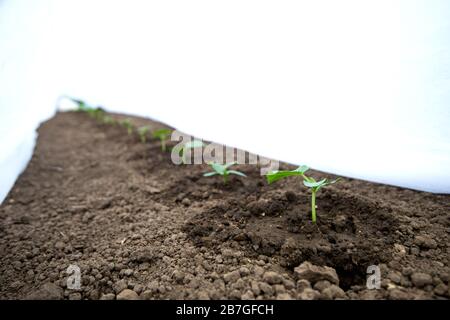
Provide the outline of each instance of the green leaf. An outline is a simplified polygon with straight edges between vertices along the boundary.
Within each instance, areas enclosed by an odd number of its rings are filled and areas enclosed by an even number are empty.
[[[339,181],[340,180],[341,180],[340,176],[339,178],[332,180],[328,180],[327,178],[327,180],[324,184],[319,187],[320,188],[324,186],[330,185],[335,183]]]
[[[309,170],[309,167],[305,165],[302,165],[298,167],[298,168],[294,170],[292,171],[304,173]]]
[[[164,129],[159,129],[154,131],[152,134],[152,135],[154,138],[165,139],[171,134],[172,130],[163,128]]]
[[[341,180],[343,178],[339,177],[331,181],[330,180],[328,184],[333,184]]]
[[[204,173],[203,176],[206,177],[217,175],[219,174],[216,172],[206,172],[208,173]]]
[[[80,106],[85,106],[86,104],[83,100],[71,97],[69,97],[67,98]]]
[[[212,162],[208,164],[213,168],[213,170],[216,172],[221,175],[224,175],[226,171],[226,167],[225,166],[218,163]]]
[[[226,170],[227,169],[232,166],[237,164],[237,162],[231,162],[226,164],[225,165]]]
[[[231,174],[237,175],[245,177],[247,176],[243,173],[235,170],[229,170],[228,173]]]
[[[333,184],[340,180],[342,178],[338,178],[334,180],[330,180],[325,178],[317,182],[312,178],[310,177],[305,177],[305,179],[303,182],[304,185],[310,188],[316,189],[316,191],[317,191],[323,187],[328,185]],[[307,180],[308,178],[309,180],[309,181]]]
[[[310,188],[313,188],[320,187],[326,184],[327,180],[328,179],[323,179],[317,182],[313,181],[315,182],[304,180],[303,183],[304,185]]]
[[[70,97],[67,98],[76,104],[77,104],[77,111],[82,111],[86,112],[90,109],[93,109],[87,105],[83,100]]]
[[[309,182],[314,183],[317,181],[312,177],[309,177],[305,175],[304,177],[304,181],[305,180]]]
[[[284,178],[292,176],[304,176],[304,173],[310,169],[306,166],[301,166],[296,169],[291,171],[277,171],[271,172],[266,175],[267,180],[269,184]]]
[[[237,163],[232,162],[234,163],[228,163],[224,165],[220,164],[221,163],[210,162],[209,164],[215,172],[209,172],[204,174],[204,176],[208,176],[219,175],[223,176],[224,180],[224,183],[227,183],[228,177],[231,173],[232,174],[240,176],[245,177],[247,176],[243,173],[235,170],[227,170],[227,167],[229,167]]]

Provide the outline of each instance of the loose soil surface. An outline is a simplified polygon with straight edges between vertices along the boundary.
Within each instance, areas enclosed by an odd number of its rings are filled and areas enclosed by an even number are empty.
[[[314,226],[310,220],[309,194],[298,179],[291,178],[268,185],[256,165],[240,165],[235,168],[247,174],[247,178],[233,176],[226,186],[219,177],[202,178],[202,173],[210,171],[207,165],[173,165],[169,152],[162,152],[158,141],[151,139],[144,144],[120,126],[100,124],[84,113],[68,112],[58,114],[40,127],[37,145],[31,161],[0,208],[0,298],[5,299],[449,299],[450,261],[450,196],[425,193],[347,178],[318,192],[318,223]],[[371,265],[378,265],[381,272],[381,289],[368,290],[366,286],[367,268]],[[81,271],[81,289],[67,289],[68,265],[77,265]],[[153,129],[163,128],[162,124],[139,118],[131,118],[136,125],[149,125]],[[281,163],[282,170],[296,167]],[[313,176],[331,176],[312,171]],[[120,120],[124,116],[112,115]]]

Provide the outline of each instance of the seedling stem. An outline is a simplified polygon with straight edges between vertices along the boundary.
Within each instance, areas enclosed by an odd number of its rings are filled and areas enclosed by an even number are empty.
[[[139,136],[142,143],[146,143],[147,139],[147,133],[149,132],[150,128],[147,126],[141,126],[143,127],[139,127],[137,131],[138,131]]]
[[[303,179],[303,184],[307,187],[311,189],[311,213],[312,223],[316,223],[317,218],[316,217],[316,195],[319,190],[323,187],[328,185],[333,184],[339,180],[340,178],[333,180],[329,180],[325,178],[317,182],[314,178],[306,176],[305,172],[310,169],[306,166],[301,166],[296,169],[291,171],[276,171],[272,172],[267,175],[267,179],[268,183],[271,183],[290,176],[301,176]]]
[[[164,129],[160,129],[153,132],[153,137],[159,139],[161,144],[161,149],[162,151],[166,151],[167,147],[166,146],[166,142],[172,132],[172,130],[162,128]]]
[[[315,223],[316,223],[316,191],[314,190],[312,190],[311,201],[312,218],[312,222]]]

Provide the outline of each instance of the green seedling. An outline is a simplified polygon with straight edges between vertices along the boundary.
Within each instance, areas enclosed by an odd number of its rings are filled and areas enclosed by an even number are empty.
[[[161,144],[161,149],[162,151],[166,151],[167,147],[166,148],[166,143],[168,139],[172,132],[172,130],[168,129],[159,129],[155,131],[154,131],[152,135],[155,138],[160,140]]]
[[[128,135],[131,135],[133,131],[134,126],[133,125],[131,121],[132,120],[128,118],[123,120],[122,120],[120,124],[125,128],[127,129]]]
[[[104,122],[103,121],[104,116],[105,118],[105,111],[99,108],[91,108],[87,110],[88,115],[98,121]]]
[[[70,99],[74,102],[78,104],[76,111],[81,112],[86,112],[90,109],[92,109],[92,107],[88,106],[84,101],[76,99]]]
[[[228,182],[228,176],[232,174],[244,177],[246,177],[247,176],[243,173],[235,170],[228,170],[228,168],[232,166],[238,164],[235,162],[228,163],[224,165],[218,163],[212,162],[208,163],[214,171],[212,172],[208,172],[203,174],[204,177],[208,177],[217,175],[221,175],[225,184]]]
[[[332,184],[336,183],[341,178],[338,178],[334,180],[330,180],[325,178],[319,181],[315,181],[312,177],[308,177],[304,176],[304,179],[303,184],[307,187],[311,189],[311,202],[312,218],[312,222],[316,224],[316,194],[321,188],[326,186]]]
[[[78,106],[76,111],[81,112],[85,112],[91,117],[99,121],[106,123],[104,118],[108,117],[103,109],[99,107],[94,108],[94,107],[88,105],[88,104],[81,100],[73,98],[69,98],[74,102],[79,105]]]
[[[81,100],[72,98],[69,98],[78,105],[76,111],[81,112],[85,112],[92,117],[101,112],[102,111],[98,108],[95,108],[91,106],[90,106],[85,102]]]
[[[284,178],[292,176],[301,176],[303,179],[303,184],[307,187],[311,189],[311,208],[312,222],[316,224],[316,194],[321,188],[326,186],[332,184],[336,183],[340,178],[334,180],[324,179],[317,181],[314,178],[306,176],[305,172],[310,169],[306,166],[301,166],[296,169],[291,171],[276,171],[269,173],[266,177],[269,184]]]
[[[88,107],[87,103],[82,100],[78,99],[69,96],[65,96],[65,95],[59,98],[66,98],[70,100],[76,104],[77,104],[77,108],[76,111],[79,112],[88,112],[86,111],[93,108],[89,106]]]
[[[146,143],[147,139],[147,133],[149,132],[150,128],[147,126],[142,126],[137,129],[138,134],[142,143]]]
[[[102,123],[110,125],[114,125],[116,124],[116,120],[114,120],[111,116],[107,115],[104,115],[101,121],[102,121]]]

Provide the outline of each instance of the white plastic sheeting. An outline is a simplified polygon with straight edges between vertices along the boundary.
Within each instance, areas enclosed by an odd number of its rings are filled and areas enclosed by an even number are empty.
[[[0,201],[2,201],[31,156],[35,129],[39,123],[53,114],[58,96],[67,94],[104,106],[108,110],[145,116],[160,120],[195,136],[248,150],[255,153],[341,175],[433,192],[450,193],[450,2],[445,0],[411,0],[269,1],[261,0],[197,1],[48,1],[0,0]]]

